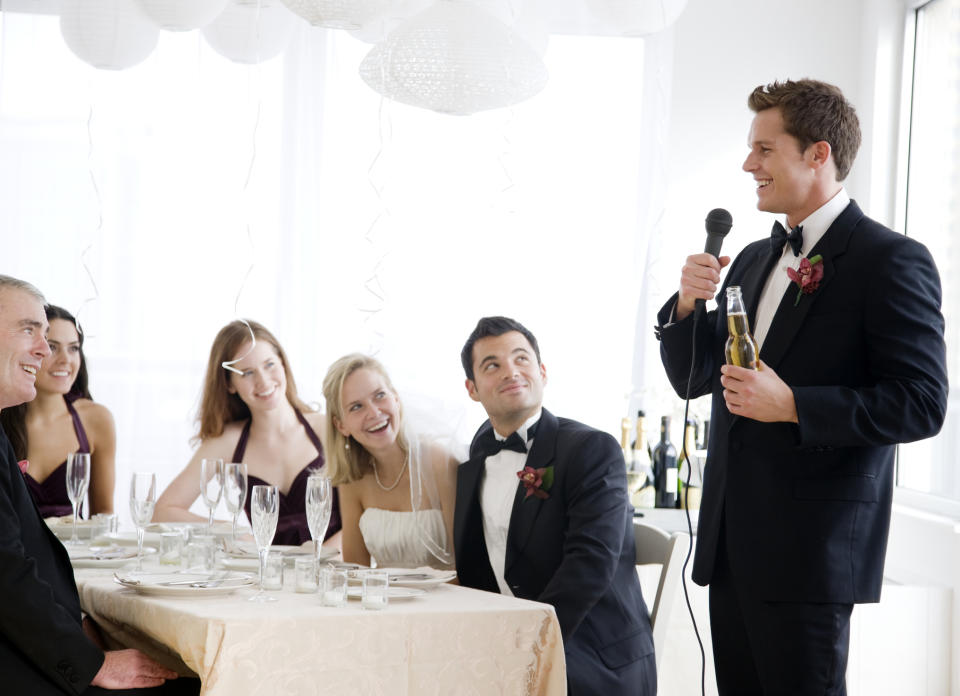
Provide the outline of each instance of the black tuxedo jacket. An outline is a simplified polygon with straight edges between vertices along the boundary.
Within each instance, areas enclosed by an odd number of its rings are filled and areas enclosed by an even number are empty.
[[[854,603],[879,601],[894,482],[895,445],[936,435],[945,417],[947,386],[940,283],[935,265],[926,247],[867,218],[852,201],[808,255],[822,255],[825,274],[818,289],[795,304],[797,289],[792,283],[782,298],[759,356],[793,389],[799,424],[763,422],[732,416],[726,408],[719,379],[726,337],[725,287],[740,284],[752,328],[760,293],[776,260],[766,239],[747,246],[730,267],[715,311],[708,313],[697,326],[695,367],[690,386],[691,398],[712,392],[711,426],[693,577],[700,584],[710,583],[720,531],[724,528],[731,572],[736,581],[749,584],[765,600]],[[676,296],[659,313],[662,363],[678,395],[686,395],[693,336],[693,316],[667,326]]]
[[[553,467],[554,479],[547,498],[527,497],[519,479],[508,531],[504,576],[515,596],[554,605],[564,640],[570,694],[655,694],[656,683],[651,626],[636,573],[631,508],[627,498],[624,460],[618,443],[609,435],[568,419],[558,419],[544,408],[526,465],[534,468]],[[459,466],[454,529],[456,563],[460,584],[494,592],[500,591],[487,554],[479,495],[486,459],[471,446],[471,459]],[[492,427],[487,421],[477,435]]]
[[[79,599],[70,562],[64,547],[42,520],[24,482],[11,446],[4,432],[0,428],[0,693],[35,696],[59,696],[83,693],[104,662],[104,653],[86,637],[82,630]]]

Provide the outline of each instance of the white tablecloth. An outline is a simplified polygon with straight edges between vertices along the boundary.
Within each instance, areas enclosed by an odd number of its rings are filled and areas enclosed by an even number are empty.
[[[436,586],[425,597],[393,602],[384,611],[365,611],[352,599],[345,608],[322,607],[318,594],[295,594],[289,581],[276,602],[258,603],[245,601],[254,591],[245,589],[224,597],[188,598],[146,597],[113,582],[112,577],[101,572],[79,570],[77,578],[83,608],[106,629],[110,639],[122,645],[141,648],[165,664],[176,667],[179,659],[202,679],[202,696],[274,695],[294,696],[372,694],[388,696],[435,696],[497,694],[558,696],[566,693],[565,664],[559,625],[552,606],[451,585]]]

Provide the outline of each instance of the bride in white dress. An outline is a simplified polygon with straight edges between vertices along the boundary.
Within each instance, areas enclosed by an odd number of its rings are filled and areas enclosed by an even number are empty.
[[[403,430],[401,403],[382,365],[373,358],[360,354],[350,354],[332,364],[324,380],[323,390],[326,401],[327,468],[333,484],[338,487],[342,525],[342,548],[344,561],[369,565],[374,559],[379,567],[453,567],[452,533],[457,461],[439,444],[412,437]]]

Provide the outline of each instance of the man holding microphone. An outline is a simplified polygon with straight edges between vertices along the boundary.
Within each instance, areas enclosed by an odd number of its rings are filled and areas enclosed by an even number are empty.
[[[852,604],[879,601],[891,509],[896,444],[930,437],[941,429],[946,409],[947,383],[939,275],[926,247],[866,217],[840,184],[850,170],[861,140],[855,111],[837,87],[807,79],[756,87],[747,101],[754,115],[743,169],[755,178],[759,210],[785,216],[785,227],[778,219],[771,237],[749,244],[734,260],[705,253],[690,255],[682,268],[680,289],[657,314],[662,361],[672,385],[680,396],[712,394],[711,430],[693,571],[694,582],[710,586],[710,616],[719,694],[843,694]],[[739,285],[760,352],[759,371],[723,364],[728,331],[724,305],[700,317],[694,302],[713,298],[726,266],[730,265],[722,288]]]

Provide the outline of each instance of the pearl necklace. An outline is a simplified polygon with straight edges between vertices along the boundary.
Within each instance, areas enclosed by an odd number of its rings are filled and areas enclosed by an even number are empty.
[[[405,459],[400,472],[395,482],[389,487],[383,485],[379,478],[375,459],[372,460],[372,463],[375,475],[376,482],[381,489],[386,492],[391,491],[397,487],[401,480],[407,467],[409,456],[405,458]]]

